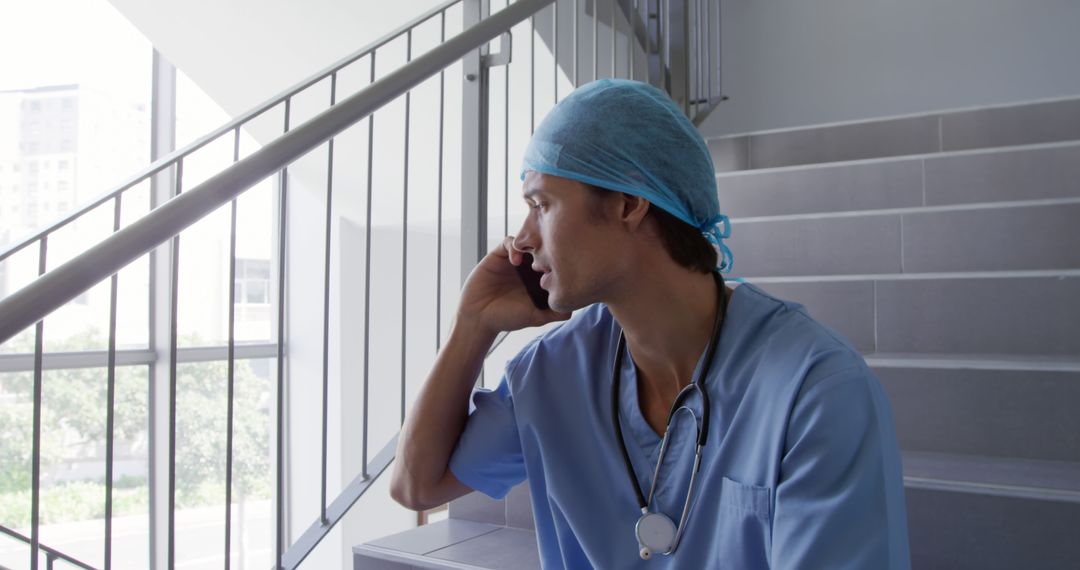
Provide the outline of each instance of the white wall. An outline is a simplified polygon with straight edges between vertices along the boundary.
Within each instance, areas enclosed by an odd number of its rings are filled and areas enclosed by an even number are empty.
[[[719,107],[701,127],[707,135],[731,134],[951,109],[1080,95],[1080,3],[1073,0],[814,0],[723,0],[723,90],[732,99]]]
[[[249,109],[374,40],[439,3],[435,0],[401,0],[396,2],[311,0],[300,2],[285,0],[189,0],[181,3],[159,0],[108,0],[141,31],[166,58],[190,77],[232,116]]]

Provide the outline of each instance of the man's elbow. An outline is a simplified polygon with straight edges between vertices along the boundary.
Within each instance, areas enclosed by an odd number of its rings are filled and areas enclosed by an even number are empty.
[[[425,494],[420,486],[410,480],[407,472],[399,466],[395,466],[395,468],[390,486],[390,495],[395,501],[406,508],[415,511],[422,511],[434,508],[435,505],[430,505],[425,499]]]

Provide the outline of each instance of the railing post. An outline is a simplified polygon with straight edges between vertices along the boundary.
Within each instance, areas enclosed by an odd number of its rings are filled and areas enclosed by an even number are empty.
[[[487,189],[489,81],[488,69],[482,62],[482,49],[477,48],[463,58],[464,83],[462,97],[463,104],[462,125],[461,249],[461,283],[487,251]],[[489,6],[487,0],[463,0],[463,30],[475,25],[488,15]]]
[[[666,57],[662,58],[661,73],[666,72],[665,88],[671,97],[688,117],[690,113],[690,63],[689,52],[690,26],[688,4],[689,0],[670,0],[661,3],[662,6],[666,4],[667,12],[663,14],[661,40]]]
[[[149,304],[150,326],[149,347],[157,356],[149,371],[149,427],[149,512],[150,568],[157,570],[169,569],[169,448],[168,444],[169,426],[169,361],[161,356],[170,354],[171,258],[171,240],[150,252],[150,285]],[[151,152],[153,161],[171,152],[175,145],[175,68],[155,50],[153,56],[152,120]],[[167,169],[151,178],[151,208],[155,208],[169,199],[173,191],[173,169]]]

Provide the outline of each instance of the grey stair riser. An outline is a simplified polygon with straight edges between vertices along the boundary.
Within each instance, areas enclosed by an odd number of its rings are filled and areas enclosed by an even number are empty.
[[[760,277],[816,275],[856,275],[974,271],[1074,270],[1080,267],[1080,203],[1051,205],[867,215],[831,218],[766,220],[734,224],[728,243],[735,255],[735,273],[741,276]]]
[[[921,160],[909,159],[883,162],[759,172],[754,171],[717,177],[718,193],[721,210],[734,218],[869,210],[923,206],[923,168]]]
[[[1080,142],[1047,147],[1024,147],[972,153],[773,170],[731,173],[718,176],[718,196],[722,210],[737,221],[741,218],[891,209],[1080,197]]]
[[[450,502],[448,515],[450,519],[464,520],[497,525],[506,525],[507,520],[506,513],[506,499],[498,500],[492,499],[482,493],[473,492],[461,497]]]
[[[905,272],[988,271],[1067,269],[1080,268],[1080,203],[1054,205],[903,214],[903,267]]]
[[[928,116],[781,132],[755,135],[749,137],[751,168],[764,168],[829,162],[937,152],[941,151],[939,139],[939,119],[935,116]]]
[[[714,163],[719,172],[801,165],[961,150],[1080,140],[1080,99],[1068,100],[918,116],[721,138],[708,140]]]
[[[866,281],[764,282],[757,285],[776,296],[804,304],[811,315],[843,335],[864,353],[915,353],[927,355],[965,355],[995,357],[999,355],[1080,358],[1080,277],[1017,277],[1013,278],[917,279]]]
[[[877,352],[969,354],[1005,354],[1080,357],[1080,277],[1051,278],[961,279],[881,281],[877,283]]]
[[[909,535],[913,568],[962,570],[1069,569],[1080,567],[1080,542],[1075,539],[1080,523],[1080,504],[908,488],[906,492]]]
[[[528,483],[524,482],[512,488],[505,498],[498,500],[494,500],[481,493],[470,493],[451,502],[449,506],[449,518],[455,520],[463,520],[489,524],[504,525],[510,527],[531,530],[535,529]]]
[[[1069,144],[1057,146],[944,156],[926,159],[926,205],[931,206],[971,203],[1080,197],[1080,144]]]
[[[978,110],[942,115],[942,138],[944,151],[1038,143],[1080,139],[1080,99],[1069,100],[1029,105]]]
[[[1080,462],[1080,415],[1076,412],[1080,399],[1080,373],[1072,372],[912,368],[874,368],[875,373],[885,388],[891,402],[900,446],[905,451],[911,451],[1036,460]]]
[[[738,276],[755,277],[860,274],[893,274],[902,273],[900,215],[874,215],[827,219],[787,220],[733,224],[731,237],[727,241],[734,255],[733,273]]]
[[[357,553],[355,553],[353,566],[354,570],[415,570],[419,567],[404,563],[384,560]]]

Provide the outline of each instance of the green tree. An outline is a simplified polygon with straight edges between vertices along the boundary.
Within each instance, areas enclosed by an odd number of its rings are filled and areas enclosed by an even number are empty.
[[[204,489],[223,489],[225,482],[227,407],[227,363],[222,361],[178,365],[177,374],[177,487],[180,504],[198,504],[214,498],[201,496]],[[102,368],[47,371],[43,379],[42,453],[41,462],[43,471],[71,457],[74,450],[88,443],[104,442],[106,434],[107,370]],[[247,361],[237,361],[235,371],[233,472],[234,498],[261,497],[269,495],[269,432],[267,408],[268,383],[255,375]],[[0,493],[25,492],[31,485],[33,375],[29,371],[0,375]],[[147,442],[148,368],[140,367],[117,367],[116,376],[114,441],[126,441],[144,449]],[[50,351],[78,350],[105,344],[94,330],[51,347]],[[30,353],[34,348],[28,338],[6,346],[14,352]]]

